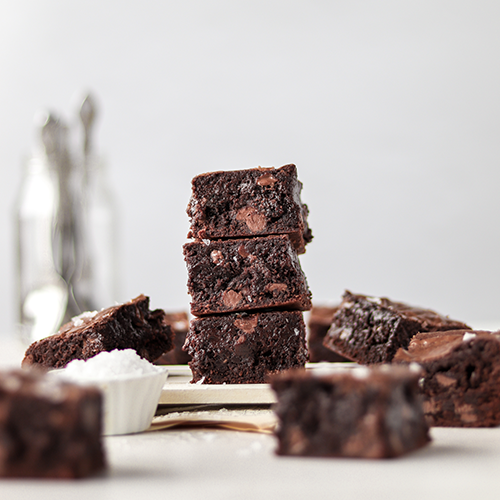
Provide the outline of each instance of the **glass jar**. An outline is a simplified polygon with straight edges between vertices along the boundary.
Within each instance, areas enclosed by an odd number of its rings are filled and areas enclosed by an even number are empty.
[[[54,333],[58,329],[66,314],[68,299],[67,285],[57,271],[54,259],[54,227],[59,209],[59,190],[57,173],[46,157],[34,157],[26,164],[15,212],[15,220],[17,253],[17,298],[20,335],[23,342],[27,344]]]
[[[83,102],[81,115],[84,128],[84,146],[70,151],[70,129],[59,119],[52,114],[44,114],[38,117],[39,151],[26,165],[15,211],[16,238],[18,263],[17,269],[19,321],[22,341],[27,344],[56,333],[61,325],[83,312],[104,308],[114,304],[116,300],[117,261],[116,236],[116,212],[112,194],[106,183],[102,163],[91,147],[91,126],[95,113],[95,102],[88,96]]]

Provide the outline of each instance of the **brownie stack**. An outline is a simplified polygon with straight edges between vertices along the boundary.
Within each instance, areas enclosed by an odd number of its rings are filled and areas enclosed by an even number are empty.
[[[295,165],[286,165],[280,168],[258,168],[246,170],[208,173],[195,177],[192,182],[192,195],[187,211],[192,225],[188,237],[195,240],[184,245],[184,255],[188,271],[188,291],[191,296],[191,312],[195,317],[191,322],[184,348],[192,358],[189,364],[193,375],[193,383],[217,384],[230,383],[265,383],[269,375],[294,367],[303,367],[307,359],[307,350],[305,340],[305,326],[301,312],[311,308],[311,296],[298,257],[312,237],[307,221],[308,208],[300,199],[302,185],[298,179]]]

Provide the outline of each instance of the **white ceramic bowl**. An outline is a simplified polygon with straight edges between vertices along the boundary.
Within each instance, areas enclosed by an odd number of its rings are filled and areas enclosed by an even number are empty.
[[[103,421],[103,435],[115,435],[135,433],[144,431],[149,427],[156,410],[163,386],[169,373],[165,369],[159,372],[130,377],[125,377],[93,382],[93,384],[100,388],[104,396]]]
[[[103,395],[103,435],[116,435],[142,432],[147,429],[150,425],[158,404],[163,386],[168,376],[167,367],[158,366],[156,372],[143,374],[126,374],[90,380],[79,380],[73,376],[68,377],[64,369],[51,372],[69,382],[84,385],[91,385],[99,388]]]

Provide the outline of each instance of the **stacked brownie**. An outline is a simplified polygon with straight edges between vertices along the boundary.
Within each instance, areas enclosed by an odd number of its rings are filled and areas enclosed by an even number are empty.
[[[290,368],[304,366],[307,359],[304,322],[302,312],[311,308],[311,296],[298,257],[312,237],[307,221],[308,207],[299,200],[302,185],[298,179],[295,165],[286,165],[280,168],[258,168],[246,170],[207,173],[195,177],[192,182],[192,195],[187,211],[192,223],[188,237],[195,240],[184,245],[184,255],[188,271],[188,291],[191,296],[191,313],[196,317],[191,322],[184,348],[192,358],[190,365],[194,383],[261,383],[267,381],[269,375]]]

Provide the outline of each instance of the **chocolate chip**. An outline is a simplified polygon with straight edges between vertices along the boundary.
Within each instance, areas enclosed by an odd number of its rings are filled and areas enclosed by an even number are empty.
[[[257,211],[254,207],[242,207],[238,212],[236,216],[236,220],[243,222],[245,222],[250,231],[254,232],[259,232],[265,229],[267,225],[267,220],[265,216]]]
[[[223,302],[226,307],[231,308],[236,307],[241,301],[243,297],[242,297],[241,293],[233,291],[234,290],[227,290],[223,295]]]
[[[257,179],[257,184],[263,187],[269,187],[273,188],[275,183],[278,181],[271,173],[266,173]]]
[[[224,257],[221,251],[217,250],[213,250],[210,255],[213,262],[217,265],[223,262],[224,258]]]
[[[246,333],[250,333],[253,332],[256,327],[258,322],[258,317],[256,316],[252,316],[254,317],[245,318],[241,318],[234,321],[234,325],[238,328],[242,330]]]

